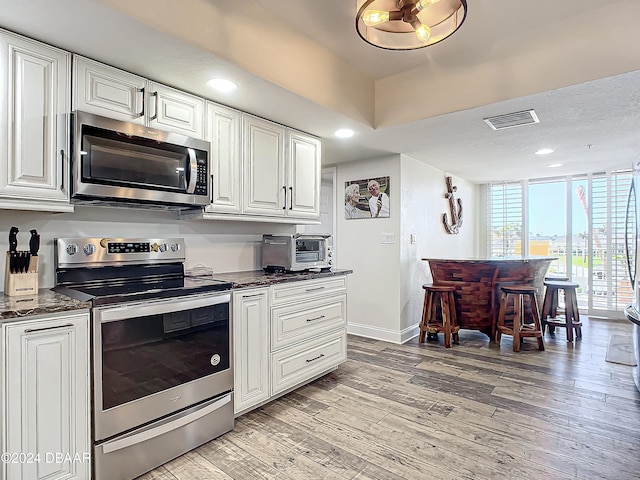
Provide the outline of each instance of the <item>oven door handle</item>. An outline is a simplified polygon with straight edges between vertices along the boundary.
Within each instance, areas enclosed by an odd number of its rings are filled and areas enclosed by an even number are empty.
[[[228,394],[223,397],[204,407],[194,412],[185,415],[181,417],[156,426],[152,426],[147,430],[113,441],[103,444],[103,453],[106,454],[132,446],[152,439],[193,422],[209,414],[225,405],[231,401],[231,394]]]
[[[183,298],[181,300],[173,299],[168,299],[124,305],[104,309],[96,308],[95,312],[101,323],[104,323],[126,319],[187,310],[227,303],[230,302],[231,295],[229,293],[220,295]]]

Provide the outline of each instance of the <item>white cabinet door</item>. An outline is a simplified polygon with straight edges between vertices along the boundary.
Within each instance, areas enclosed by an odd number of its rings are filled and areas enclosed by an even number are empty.
[[[240,156],[241,142],[240,132],[241,128],[241,112],[211,102],[207,102],[207,126],[205,140],[209,141],[211,145],[210,158],[211,204],[205,207],[206,212],[234,213],[239,214],[241,210],[241,160]]]
[[[70,110],[70,54],[66,52],[14,34],[0,30],[0,134],[0,208],[14,208],[53,211],[72,211],[73,207],[69,203],[69,197],[65,166],[69,150],[68,127],[68,114]]]
[[[244,172],[243,193],[243,213],[274,216],[286,216],[286,207],[287,189],[285,175],[285,161],[284,148],[285,128],[271,122],[245,114],[243,118],[243,168]]]
[[[152,82],[140,76],[76,55],[74,59],[73,72],[73,109],[127,122],[143,125],[162,130],[174,132],[200,139],[204,137],[204,99],[158,83]]]
[[[27,480],[46,479],[85,480],[90,478],[89,392],[88,313],[75,313],[29,321],[10,323],[2,325],[2,338],[3,362],[2,369],[3,429],[3,452],[25,454],[22,460],[2,462],[2,479],[7,480]]]
[[[144,78],[80,56],[74,56],[73,75],[73,109],[141,125],[145,125],[145,92],[146,82]]]
[[[301,133],[288,130],[288,183],[289,187],[287,211],[287,215],[301,218],[319,218],[320,212],[321,149],[320,140]]]
[[[179,133],[190,137],[204,139],[204,119],[205,103],[204,99],[170,87],[153,82],[149,82],[148,97],[148,127]]]
[[[268,287],[250,290],[234,292],[233,297],[234,363],[234,410],[236,414],[261,403],[269,399],[269,380],[270,376],[269,363],[269,320]]]

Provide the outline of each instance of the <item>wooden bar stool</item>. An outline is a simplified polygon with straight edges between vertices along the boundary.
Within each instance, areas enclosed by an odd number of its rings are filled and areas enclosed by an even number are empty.
[[[558,311],[558,298],[557,289],[555,289],[550,293],[552,294],[551,303],[551,312],[553,312],[552,316],[556,318]],[[569,281],[569,277],[565,276],[557,275],[551,275],[545,277],[544,281]],[[553,332],[554,327],[550,326],[550,332]],[[545,300],[546,298],[546,288],[545,290]],[[544,332],[544,324],[543,322],[543,334]]]
[[[459,341],[459,337],[458,332],[460,328],[457,323],[454,295],[455,287],[451,286],[437,286],[426,284],[422,286],[425,292],[422,317],[420,325],[419,343],[425,342],[425,333],[437,335],[438,332],[444,332],[444,343],[446,348],[451,348],[451,335],[456,345]]]
[[[577,303],[576,289],[579,287],[579,284],[567,281],[551,280],[545,280],[544,284],[546,288],[541,320],[543,333],[547,326],[549,326],[549,331],[553,333],[553,327],[561,327],[566,328],[567,341],[571,342],[574,338],[574,329],[576,338],[582,338],[581,325]],[[558,295],[561,290],[564,294],[564,299],[565,307],[564,318],[557,316],[557,309]]]
[[[501,335],[505,334],[513,336],[513,352],[519,352],[521,340],[525,337],[533,337],[537,338],[538,346],[538,350],[544,350],[543,336],[537,304],[535,296],[536,290],[535,286],[521,285],[501,286],[501,300],[496,329],[496,341],[499,345],[501,339]],[[505,320],[509,300],[513,300],[513,323],[506,323]],[[531,318],[527,319],[525,308],[525,298],[527,298],[531,313]]]

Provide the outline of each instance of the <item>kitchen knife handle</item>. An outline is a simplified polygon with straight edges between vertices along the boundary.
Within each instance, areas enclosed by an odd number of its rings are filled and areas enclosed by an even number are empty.
[[[30,253],[33,256],[37,256],[38,250],[39,252],[40,240],[40,236],[35,229],[31,229],[33,230],[30,230],[31,235],[29,243],[29,247]]]
[[[17,235],[19,231],[18,227],[12,226],[10,230],[9,237],[9,251],[12,252],[16,252],[17,250]]]

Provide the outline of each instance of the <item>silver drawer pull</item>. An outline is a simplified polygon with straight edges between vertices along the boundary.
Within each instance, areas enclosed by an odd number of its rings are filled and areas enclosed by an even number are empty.
[[[317,290],[321,290],[325,288],[324,286],[319,286],[321,287],[310,288],[306,289],[306,292],[317,291]]]
[[[306,360],[307,364],[308,363],[315,361],[324,357],[326,355],[322,354],[317,357],[310,359]]]
[[[317,320],[321,320],[319,319],[325,318],[325,315],[322,315],[314,318],[308,319],[307,318],[306,322],[311,322]]]
[[[25,333],[32,333],[36,332],[45,331],[56,329],[69,328],[75,326],[72,324],[65,324],[63,325],[62,325],[47,327],[32,329],[27,329],[26,328]]]

